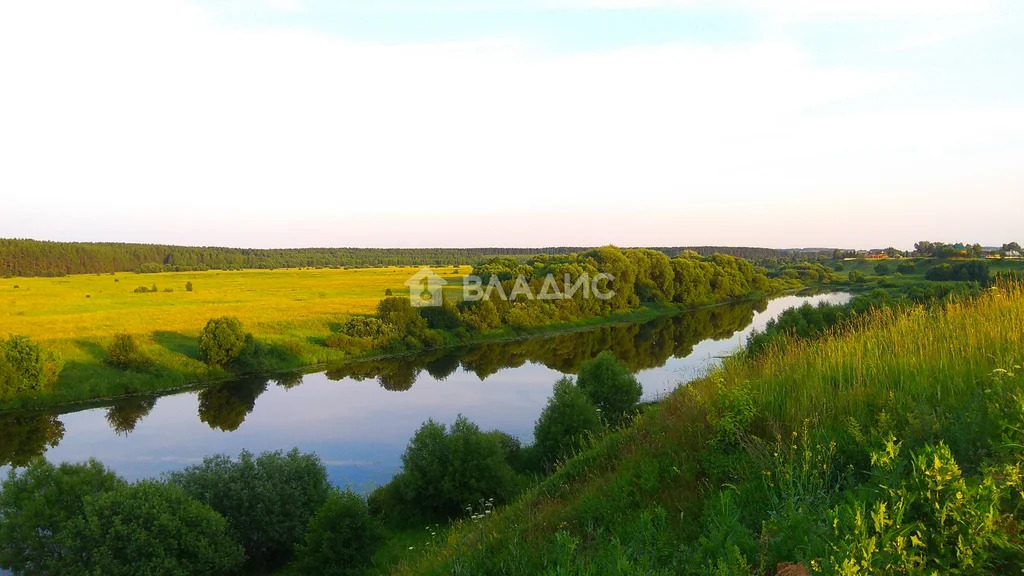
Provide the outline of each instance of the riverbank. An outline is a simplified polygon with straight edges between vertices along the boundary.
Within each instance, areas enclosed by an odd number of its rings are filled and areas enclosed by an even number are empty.
[[[383,574],[600,573],[678,574],[776,572],[796,563],[794,571],[819,573],[884,572],[895,566],[914,566],[922,572],[962,569],[988,573],[1011,572],[1024,563],[1024,550],[1017,537],[1024,522],[1018,500],[1024,457],[1020,449],[1024,391],[1024,290],[1005,285],[974,298],[938,306],[874,311],[858,328],[727,360],[722,368],[678,390],[624,428],[599,439],[514,503],[484,518],[458,522],[445,535],[413,550],[404,548],[377,568]]]
[[[197,335],[158,332],[140,341],[142,353],[151,361],[144,369],[123,370],[107,364],[103,338],[89,338],[43,342],[48,349],[55,351],[62,366],[51,391],[31,397],[16,398],[0,404],[0,411],[87,408],[103,402],[136,395],[162,395],[209,386],[254,374],[207,366],[200,358]],[[374,350],[360,354],[346,354],[323,345],[324,335],[310,335],[308,329],[292,333],[269,333],[264,324],[256,335],[259,341],[275,353],[267,355],[259,374],[269,379],[325,370],[356,362],[397,358],[424,351],[390,354]],[[706,308],[765,299],[764,294],[752,294],[746,298],[694,308],[667,304],[649,304],[629,312],[571,322],[558,323],[526,330],[503,329],[470,335],[461,339],[449,338],[441,349],[541,338],[590,330],[606,326],[640,323],[654,319]],[[314,320],[326,330],[338,320],[336,315]],[[70,349],[78,351],[74,356],[61,358],[62,353]]]

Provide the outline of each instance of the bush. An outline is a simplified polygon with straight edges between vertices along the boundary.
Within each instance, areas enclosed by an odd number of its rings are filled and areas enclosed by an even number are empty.
[[[244,450],[236,461],[223,455],[204,458],[203,463],[168,475],[169,482],[182,488],[191,497],[210,506],[225,518],[245,550],[248,566],[257,569],[277,568],[289,560],[296,545],[303,541],[311,518],[325,503],[331,490],[326,471],[318,457],[293,450],[287,453],[265,452],[256,457]]]
[[[874,266],[873,270],[876,275],[883,276],[887,275],[891,272],[890,268],[888,264],[884,262],[879,262]]]
[[[459,416],[447,432],[444,425],[431,420],[424,423],[411,440],[402,457],[403,471],[395,478],[408,511],[407,520],[417,517],[430,520],[442,520],[453,519],[465,514],[467,506],[482,500],[494,499],[498,503],[506,502],[513,496],[515,484],[513,471],[506,460],[504,447],[497,437],[486,434],[463,416]]]
[[[536,423],[534,430],[535,443],[541,459],[547,464],[551,465],[577,451],[582,445],[587,435],[597,432],[601,427],[599,411],[583,391],[578,388],[570,378],[564,377],[555,383],[553,394]]]
[[[382,538],[381,528],[375,519],[371,518],[365,499],[351,492],[331,492],[325,504],[320,508],[310,521],[304,544],[298,547],[296,565],[300,573],[330,576],[353,576],[363,574]]]
[[[604,419],[611,423],[616,423],[629,411],[634,408],[642,395],[642,387],[630,371],[627,365],[619,360],[608,350],[594,358],[581,364],[576,384],[601,412]]]
[[[86,501],[83,516],[72,523],[65,537],[70,555],[76,565],[65,570],[62,574],[79,575],[131,576],[139,574],[181,575],[219,575],[233,572],[240,567],[244,559],[242,547],[231,537],[226,520],[208,506],[191,499],[179,487],[148,481],[103,493]]]
[[[849,281],[852,283],[862,283],[866,282],[866,276],[861,272],[857,270],[854,270],[849,273]]]
[[[19,473],[10,470],[0,492],[0,566],[19,573],[30,574],[67,574],[77,563],[69,547],[74,541],[69,536],[72,523],[83,515],[87,498],[121,487],[124,483],[95,459],[82,464],[62,464],[58,467],[38,457]]]
[[[900,263],[897,267],[897,272],[904,274],[911,274],[915,272],[916,266],[914,262],[910,261],[906,261]]]
[[[233,317],[223,317],[209,320],[199,336],[199,347],[201,355],[204,361],[211,365],[223,366],[240,355],[246,343],[246,335],[240,321]]]
[[[185,285],[185,288],[186,292],[192,292],[193,290],[193,285],[191,281],[187,281]]]
[[[350,354],[359,354],[368,350],[372,347],[372,341],[364,338],[357,338],[344,334],[333,334],[325,340],[325,345],[329,348],[341,351]]]
[[[44,350],[25,336],[12,335],[6,340],[0,340],[0,387],[0,397],[43,390],[46,378],[46,360]]]
[[[147,359],[140,350],[134,338],[130,334],[123,333],[115,336],[113,341],[106,351],[108,362],[117,367],[125,369],[144,367],[147,363]]]

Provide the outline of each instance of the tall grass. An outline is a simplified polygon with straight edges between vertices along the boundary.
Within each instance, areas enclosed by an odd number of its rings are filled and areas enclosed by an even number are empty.
[[[865,316],[853,327],[804,342],[791,341],[753,357],[734,357],[703,379],[681,388],[626,427],[598,440],[564,464],[556,474],[482,523],[456,523],[442,542],[378,568],[385,574],[605,574],[748,573],[752,566],[771,573],[785,560],[806,563],[828,556],[826,513],[845,499],[877,488],[869,469],[879,439],[903,438],[904,453],[944,443],[968,474],[980,474],[1005,429],[999,404],[1020,390],[1024,377],[1006,381],[997,397],[994,376],[998,369],[1019,370],[1024,358],[1024,289],[1004,284],[972,300],[898,311],[882,310]],[[734,406],[739,406],[753,418],[737,418]]]

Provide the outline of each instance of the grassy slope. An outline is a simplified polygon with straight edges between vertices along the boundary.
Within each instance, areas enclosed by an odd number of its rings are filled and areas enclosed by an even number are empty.
[[[403,561],[383,569],[398,574],[563,574],[657,573],[670,566],[684,542],[693,544],[708,530],[710,497],[723,488],[710,447],[715,407],[727,404],[738,388],[746,391],[756,410],[749,432],[769,443],[799,433],[809,443],[838,443],[836,459],[856,474],[868,466],[866,448],[850,437],[854,429],[877,435],[891,432],[904,440],[908,449],[930,442],[946,441],[967,471],[977,467],[992,433],[983,424],[983,397],[996,369],[1018,367],[1024,359],[1024,293],[1019,289],[988,293],[979,302],[952,304],[944,311],[876,314],[860,330],[787,346],[756,359],[730,359],[721,370],[674,393],[660,405],[642,414],[632,426],[607,436],[563,466],[556,475],[483,523],[458,523],[440,543],[409,552]],[[743,511],[744,490],[739,490],[738,516],[758,531],[763,519]],[[741,451],[739,458],[755,477],[767,473]],[[764,508],[764,494],[747,495],[750,510]],[[739,484],[746,480],[740,474],[729,481]],[[795,558],[770,558],[768,564]]]

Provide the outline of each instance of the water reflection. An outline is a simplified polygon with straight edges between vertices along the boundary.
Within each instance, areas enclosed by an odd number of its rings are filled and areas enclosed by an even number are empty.
[[[802,304],[808,298],[788,297],[768,302],[752,302],[706,309],[641,323],[601,327],[584,332],[434,351],[417,356],[352,363],[318,374],[246,378],[201,390],[162,397],[138,397],[119,400],[101,407],[59,414],[39,413],[0,414],[0,464],[20,466],[43,452],[54,461],[78,461],[95,456],[131,480],[182,467],[212,453],[236,454],[244,448],[256,451],[297,447],[320,453],[337,484],[385,482],[399,467],[401,451],[416,428],[429,417],[448,422],[461,412],[487,429],[499,428],[530,442],[533,426],[559,374],[576,372],[582,362],[610,349],[637,373],[647,397],[662,393],[706,368],[714,357],[734,349],[753,325],[762,325],[786,307]],[[825,295],[810,300],[844,300],[846,295]]]

